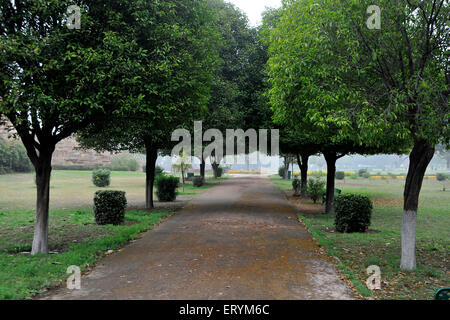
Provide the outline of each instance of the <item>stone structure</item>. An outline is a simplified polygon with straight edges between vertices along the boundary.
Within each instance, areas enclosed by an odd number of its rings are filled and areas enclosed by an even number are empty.
[[[111,153],[99,153],[93,150],[79,150],[77,149],[79,146],[74,137],[71,137],[64,140],[57,144],[53,156],[52,165],[64,165],[71,166],[69,165],[88,166],[107,166],[111,164]],[[0,137],[6,140],[11,140],[10,136],[14,133],[8,131],[5,126],[0,126]]]
[[[53,157],[52,164],[57,165],[71,165],[94,166],[107,166],[111,164],[111,153],[99,153],[93,150],[81,150],[77,149],[79,146],[74,137],[69,138],[64,140],[57,144]]]

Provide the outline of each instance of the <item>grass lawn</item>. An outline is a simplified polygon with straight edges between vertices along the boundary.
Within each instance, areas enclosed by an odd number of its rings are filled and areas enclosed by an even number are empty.
[[[374,210],[372,218],[372,224],[368,233],[362,234],[340,234],[334,232],[334,216],[322,214],[325,209],[320,205],[314,205],[311,200],[292,197],[292,181],[284,181],[277,176],[272,176],[275,185],[287,193],[288,197],[296,206],[299,210],[301,220],[305,223],[319,243],[327,249],[329,253],[337,258],[338,264],[344,275],[350,280],[361,295],[367,297],[371,296],[376,299],[432,299],[434,293],[438,288],[450,286],[450,191],[442,192],[442,184],[433,179],[425,179],[421,194],[419,212],[417,224],[417,259],[418,269],[414,272],[405,272],[400,270],[401,236],[401,230],[404,179],[348,179],[344,181],[337,181],[337,188],[343,189],[343,193],[354,193],[368,195],[374,203]],[[367,277],[366,268],[371,265],[377,265],[381,268],[382,284],[382,289],[370,292],[365,285]]]
[[[48,255],[30,256],[35,220],[35,190],[33,174],[0,175],[0,299],[27,299],[50,288],[64,283],[68,276],[65,272],[70,265],[77,265],[85,272],[107,253],[118,250],[130,241],[139,237],[141,233],[148,230],[175,211],[172,203],[150,211],[139,209],[144,207],[145,174],[134,172],[113,172],[111,178],[112,184],[108,189],[125,191],[130,207],[126,213],[126,222],[120,226],[96,226],[92,209],[93,195],[99,188],[93,186],[91,180],[91,172],[77,171],[54,171],[52,175],[51,192],[51,208],[49,224],[49,248],[52,253]],[[186,195],[195,195],[219,183],[222,179],[214,180],[210,179],[202,188],[194,188],[191,183],[186,185],[184,193],[180,192],[180,198],[186,200],[191,199]]]

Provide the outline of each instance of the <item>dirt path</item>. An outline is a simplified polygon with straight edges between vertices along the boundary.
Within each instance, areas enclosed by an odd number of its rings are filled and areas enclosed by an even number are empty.
[[[249,176],[229,179],[200,196],[171,218],[120,252],[107,257],[88,275],[82,278],[82,290],[69,291],[64,288],[53,293],[46,299],[253,299],[353,299],[352,292],[339,277],[330,258],[322,254],[310,235],[298,221],[294,211],[280,191],[276,189],[268,178]]]

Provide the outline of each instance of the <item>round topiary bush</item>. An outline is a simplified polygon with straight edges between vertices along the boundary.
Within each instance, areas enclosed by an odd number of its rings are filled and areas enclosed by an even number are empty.
[[[446,180],[446,176],[442,173],[437,173],[436,176],[437,181],[441,182]]]
[[[157,187],[157,194],[159,201],[164,202],[170,202],[175,201],[176,197],[176,189],[178,188],[179,184],[179,178],[175,177],[167,176],[161,176],[163,175],[159,176],[156,183]]]
[[[366,232],[371,224],[371,218],[373,207],[373,203],[368,197],[360,195],[348,194],[346,195],[339,195],[335,200],[335,223],[336,231],[344,233]]]
[[[344,180],[345,178],[345,172],[339,171],[337,172],[336,173],[336,179],[339,180]]]
[[[125,192],[121,191],[111,191],[99,191],[95,193],[94,202],[94,211],[96,223],[99,225],[106,225],[110,224],[115,225],[119,225],[123,223],[125,218],[125,211],[127,203]]]
[[[109,170],[101,169],[102,170],[97,170],[93,171],[92,176],[92,181],[95,186],[100,187],[108,187],[110,184],[110,172]]]
[[[202,187],[204,185],[204,181],[203,177],[199,176],[195,176],[193,179],[193,186],[196,187]]]

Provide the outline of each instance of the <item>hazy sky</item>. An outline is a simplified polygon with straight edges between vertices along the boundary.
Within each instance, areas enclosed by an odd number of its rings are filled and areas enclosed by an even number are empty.
[[[265,8],[266,7],[272,7],[276,8],[281,6],[281,0],[226,0],[227,2],[231,2],[247,14],[248,17],[252,26],[255,26],[261,23],[261,15]]]

